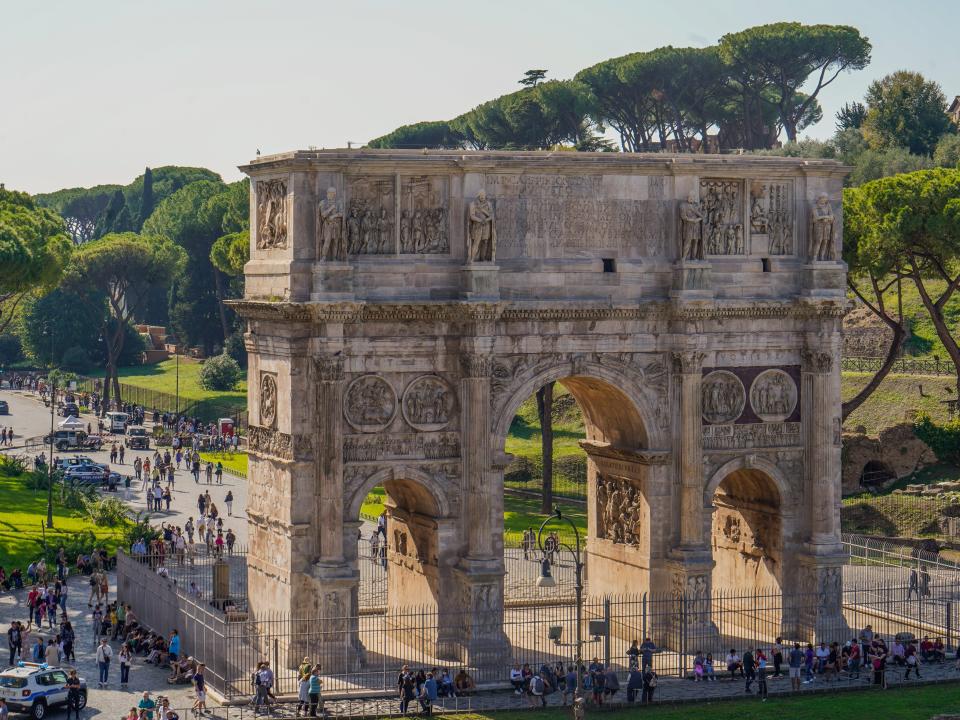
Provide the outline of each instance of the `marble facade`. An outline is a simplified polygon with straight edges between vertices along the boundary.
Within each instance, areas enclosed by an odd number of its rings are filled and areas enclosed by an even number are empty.
[[[388,490],[389,605],[434,605],[439,613],[465,612],[472,620],[436,638],[439,655],[467,663],[501,662],[510,650],[497,618],[503,614],[503,472],[511,458],[503,448],[518,405],[548,381],[562,381],[584,410],[588,456],[589,580],[591,594],[691,592],[708,599],[711,587],[776,582],[785,594],[813,586],[834,594],[840,562],[840,330],[846,308],[840,192],[847,168],[833,161],[770,157],[564,153],[333,150],[294,152],[260,158],[242,168],[251,178],[251,252],[244,299],[232,305],[248,322],[251,433],[249,590],[251,607],[324,615],[333,607],[356,615],[358,574],[355,543],[361,499],[377,484]],[[839,597],[820,614],[784,619],[784,626],[809,635],[839,614]],[[346,656],[357,641],[344,634]]]

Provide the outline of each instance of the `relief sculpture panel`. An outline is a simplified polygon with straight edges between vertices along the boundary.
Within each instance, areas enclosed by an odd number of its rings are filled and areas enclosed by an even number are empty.
[[[703,218],[702,227],[703,241],[707,255],[745,255],[744,227],[742,216],[741,184],[740,180],[727,180],[705,179],[700,181],[700,190],[701,210]]]
[[[596,489],[597,517],[598,526],[597,537],[606,539],[616,544],[624,544],[638,546],[640,541],[640,527],[642,495],[639,488],[625,480],[598,476]]]
[[[393,176],[356,177],[351,179],[348,187],[349,209],[344,222],[346,234],[346,253],[352,255],[395,254],[394,244],[395,180]]]
[[[754,253],[763,253],[765,245],[770,255],[782,256],[794,254],[794,234],[793,189],[792,183],[776,182],[754,183],[751,188],[750,225],[752,240],[752,249]]]
[[[455,395],[448,383],[438,376],[424,376],[412,381],[404,392],[401,405],[404,417],[409,425],[415,429],[428,432],[441,430],[448,425],[455,410]]]
[[[399,253],[404,254],[445,254],[450,252],[448,205],[448,193],[446,179],[426,176],[403,177],[401,185],[401,211],[399,221]]]
[[[349,424],[361,432],[377,432],[386,428],[392,421],[396,412],[396,394],[390,384],[378,375],[365,375],[354,380],[347,388],[344,399],[344,415]]]
[[[740,417],[744,409],[746,398],[745,390],[743,384],[738,377],[729,371],[717,370],[710,373],[703,378],[701,389],[702,395],[702,414],[704,421],[711,424],[728,423],[733,421]]]
[[[261,373],[259,400],[260,421],[262,426],[268,428],[276,428],[277,420],[278,396],[277,385],[275,375],[271,373]]]
[[[794,380],[784,371],[777,369],[769,369],[758,375],[752,384],[750,391],[750,403],[755,415],[761,420],[767,422],[782,422],[792,415],[797,404],[797,389]]]
[[[282,249],[287,247],[287,185],[285,181],[277,179],[256,182],[257,212],[257,249]]]

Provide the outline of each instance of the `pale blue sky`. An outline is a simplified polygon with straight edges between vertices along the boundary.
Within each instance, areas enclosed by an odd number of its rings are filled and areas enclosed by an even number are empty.
[[[665,45],[698,46],[714,43],[724,33],[780,20],[856,25],[873,43],[873,61],[864,71],[842,76],[820,96],[826,118],[809,133],[820,138],[833,133],[833,114],[844,101],[861,98],[869,81],[901,67],[917,70],[940,83],[948,97],[960,93],[960,64],[956,36],[960,21],[960,3],[931,1],[805,0],[798,2],[658,2],[488,0],[484,2],[353,0],[334,3],[285,0],[111,0],[0,0],[0,180],[9,187],[38,193],[64,187],[129,181],[149,165],[181,164],[210,167],[232,181],[240,176],[236,166],[252,158],[258,147],[265,154],[310,146],[341,147],[348,141],[364,142],[403,123],[452,117],[486,100],[518,88],[517,81],[528,68],[548,68],[552,78],[566,78],[601,59]]]

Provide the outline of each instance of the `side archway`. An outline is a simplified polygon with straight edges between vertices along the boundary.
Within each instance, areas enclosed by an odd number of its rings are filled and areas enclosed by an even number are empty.
[[[785,566],[786,555],[784,551],[786,522],[784,509],[790,505],[789,485],[778,468],[764,459],[749,456],[736,458],[726,463],[715,472],[705,488],[704,505],[712,508],[711,546],[714,560],[713,587],[720,589],[780,591],[786,579]]]

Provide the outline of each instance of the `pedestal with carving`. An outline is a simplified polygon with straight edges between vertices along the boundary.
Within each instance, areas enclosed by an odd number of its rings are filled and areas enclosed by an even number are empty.
[[[354,298],[354,271],[353,264],[349,262],[331,261],[316,262],[313,267],[313,292],[311,296],[312,300],[332,301],[337,300],[350,300]]]
[[[844,299],[846,292],[846,282],[847,266],[844,262],[824,261],[814,261],[802,266],[802,275],[803,289],[801,294],[805,297],[827,299]]]
[[[674,298],[691,299],[712,299],[715,293],[712,286],[711,267],[709,262],[701,260],[681,260],[674,264],[673,275],[673,283],[669,295]]]
[[[489,262],[477,262],[463,266],[461,273],[461,291],[463,299],[474,300],[496,300],[500,298],[499,275],[499,266]]]

